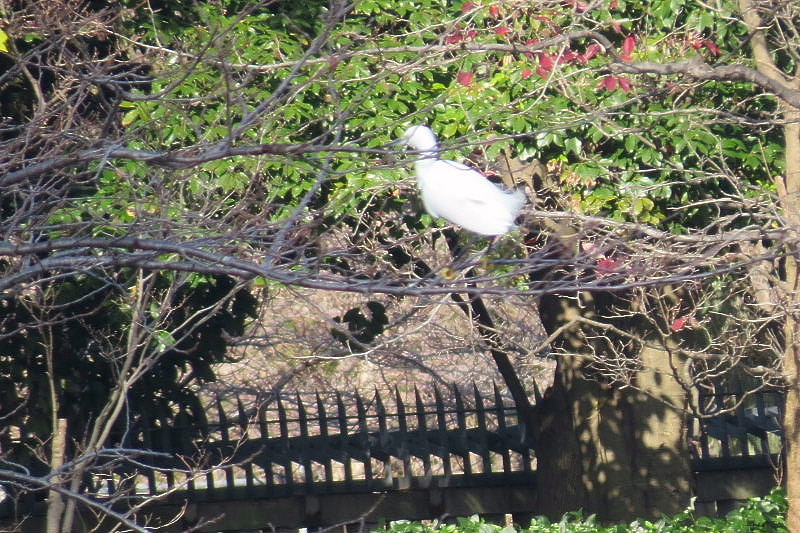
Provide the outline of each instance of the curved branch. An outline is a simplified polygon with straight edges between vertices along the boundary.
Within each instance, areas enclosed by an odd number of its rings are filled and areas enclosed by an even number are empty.
[[[361,153],[384,154],[385,150],[342,145],[338,146],[315,144],[300,144],[274,143],[240,146],[229,146],[222,142],[204,149],[196,147],[180,150],[156,151],[135,149],[117,145],[111,145],[83,150],[48,159],[8,173],[0,179],[0,187],[10,186],[49,172],[82,165],[90,162],[114,159],[121,159],[145,162],[153,165],[171,169],[187,169],[209,162],[232,157],[243,156],[275,155],[280,156],[327,153]]]
[[[202,246],[196,242],[181,242],[135,237],[109,238],[65,238],[42,242],[14,244],[0,241],[0,257],[18,258],[45,257],[33,260],[26,269],[0,280],[0,291],[8,291],[7,296],[13,296],[14,288],[45,274],[82,271],[123,266],[212,273],[235,276],[244,281],[260,276],[284,284],[309,288],[354,293],[379,293],[395,295],[439,295],[468,290],[471,283],[480,284],[476,292],[499,295],[516,294],[538,295],[580,291],[607,291],[612,288],[622,290],[635,287],[660,285],[706,278],[741,269],[757,261],[775,259],[771,254],[766,257],[742,257],[725,254],[720,256],[719,251],[746,238],[764,239],[764,231],[735,231],[721,233],[713,244],[701,239],[689,245],[682,245],[674,238],[654,239],[662,249],[678,246],[676,253],[685,259],[691,254],[692,260],[678,264],[674,260],[674,255],[662,257],[659,264],[641,265],[598,276],[589,257],[578,271],[561,279],[548,279],[526,289],[502,286],[503,279],[492,274],[468,279],[445,279],[438,275],[407,279],[380,276],[358,278],[331,274],[327,275],[277,266],[236,257],[220,251],[220,244],[203,239]],[[554,261],[537,255],[524,260],[497,260],[496,264],[511,266],[517,274],[537,272]],[[159,258],[164,254],[175,254],[181,259],[167,260]],[[63,249],[70,252],[47,256]],[[460,265],[466,270],[475,264]]]
[[[778,79],[768,76],[757,70],[741,65],[729,65],[711,66],[698,57],[689,60],[667,63],[643,62],[614,62],[607,67],[616,74],[624,73],[629,74],[684,75],[702,81],[742,81],[752,83],[764,90],[769,91],[788,104],[800,110],[800,92]]]

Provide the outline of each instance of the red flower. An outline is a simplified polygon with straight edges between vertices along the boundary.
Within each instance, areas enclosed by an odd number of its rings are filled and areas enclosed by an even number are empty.
[[[494,5],[493,5],[489,7],[489,13],[491,17],[497,18],[500,14],[500,10],[498,6]]]
[[[705,40],[704,42],[703,40],[703,45],[715,56],[717,56],[721,55],[721,50],[716,44],[711,41]]]
[[[570,49],[567,49],[563,55],[559,56],[557,60],[558,64],[570,63],[574,61],[579,57],[578,54]]]
[[[462,6],[462,13],[467,13],[471,11],[476,8],[476,3],[472,1],[466,1]]]
[[[596,56],[601,50],[601,46],[597,43],[593,43],[587,47],[585,52],[580,59],[584,62],[587,62]]]
[[[628,35],[625,39],[623,43],[621,58],[622,60],[627,62],[632,60],[632,53],[635,47],[636,43],[636,39],[632,36]]]
[[[538,43],[540,41],[537,39],[529,39],[525,44],[525,46],[532,46]],[[534,56],[534,54],[530,52],[526,52],[525,54],[528,58],[532,59]]]
[[[523,79],[527,79],[531,77],[533,73],[533,70],[529,69],[526,69],[522,71],[521,75]]]
[[[614,273],[619,271],[621,265],[615,260],[611,258],[604,258],[598,261],[597,261],[595,269],[598,277],[603,277]]]
[[[614,9],[618,8],[618,0],[612,0],[609,5],[609,9]]]
[[[457,83],[461,84],[462,86],[469,87],[473,81],[474,75],[468,72],[458,72],[456,79]]]
[[[462,41],[464,38],[463,34],[459,31],[459,32],[449,35],[445,37],[444,42],[447,44],[454,44]]]
[[[555,64],[553,58],[550,54],[544,52],[539,55],[540,68],[548,72],[552,70]]]
[[[618,88],[622,90],[626,93],[630,92],[632,88],[630,80],[628,78],[619,76],[608,75],[598,84],[598,88],[613,91]]]
[[[503,26],[504,27],[499,27],[495,29],[495,33],[499,36],[503,36],[508,34],[512,31],[509,27]]]
[[[671,328],[675,331],[679,331],[685,328],[693,329],[699,327],[700,325],[699,321],[692,315],[677,317],[671,324]]]
[[[598,87],[609,91],[613,91],[617,88],[618,84],[617,77],[610,75],[604,77],[601,81]]]
[[[574,1],[576,0],[567,0],[566,4],[575,8],[576,12],[581,13],[586,11],[589,6],[587,2],[580,0]]]

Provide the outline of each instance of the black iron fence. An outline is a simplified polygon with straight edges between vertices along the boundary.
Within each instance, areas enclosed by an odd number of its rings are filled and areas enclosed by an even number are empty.
[[[164,427],[143,417],[129,432],[128,440],[142,443],[144,448],[165,454],[142,462],[149,467],[119,467],[87,479],[87,492],[110,495],[122,491],[132,494],[155,495],[180,489],[191,499],[236,494],[245,497],[276,497],[301,494],[439,487],[468,487],[494,485],[530,485],[534,483],[533,450],[513,404],[504,399],[496,387],[491,395],[483,395],[475,388],[468,394],[455,388],[445,391],[435,387],[431,398],[425,400],[416,388],[410,401],[397,390],[392,394],[376,392],[370,398],[354,394],[353,401],[345,402],[340,394],[282,398],[248,411],[240,398],[218,398],[210,410],[203,440],[195,438],[196,428],[181,425],[179,416],[174,427]]]
[[[416,388],[404,395],[398,390],[343,397],[341,393],[281,396],[268,403],[246,404],[241,397],[219,397],[208,405],[200,422],[178,412],[171,425],[163,424],[164,416],[139,416],[132,421],[120,443],[130,450],[87,471],[82,491],[93,498],[130,503],[155,502],[147,506],[174,504],[164,512],[164,524],[182,508],[184,519],[174,524],[177,529],[191,527],[215,513],[225,517],[230,528],[240,528],[242,516],[233,509],[237,502],[256,502],[263,515],[248,515],[253,524],[285,518],[285,527],[336,523],[342,515],[335,512],[365,508],[385,516],[408,517],[412,502],[393,510],[377,500],[388,495],[426,494],[413,503],[417,517],[484,512],[532,512],[536,488],[534,447],[513,403],[495,387],[488,395],[473,388],[469,390],[434,388],[427,397]],[[691,420],[689,434],[699,502],[715,502],[709,512],[721,509],[716,502],[741,500],[741,494],[765,492],[774,482],[774,472],[781,458],[783,397],[779,391],[763,391],[753,394],[736,391],[699,394],[702,418]],[[0,516],[41,515],[45,491],[36,498],[3,501]],[[296,519],[287,511],[290,507],[299,509]],[[732,470],[739,476],[734,484],[728,476]],[[351,498],[342,506],[341,495]]]
[[[743,390],[700,392],[697,397],[702,418],[694,420],[690,427],[690,440],[694,471],[731,469],[775,465],[779,462],[783,446],[782,416],[784,409],[784,394],[778,390],[763,390],[756,392],[747,392]]]

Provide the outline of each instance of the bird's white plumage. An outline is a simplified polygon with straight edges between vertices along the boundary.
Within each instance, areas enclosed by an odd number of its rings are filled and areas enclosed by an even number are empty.
[[[415,163],[415,169],[423,203],[427,212],[433,216],[443,218],[468,230],[481,235],[492,236],[505,234],[514,227],[514,222],[526,198],[521,191],[510,192],[502,189],[486,179],[484,175],[472,168],[454,161],[438,159],[438,141],[431,129],[426,126],[418,125],[410,127],[398,141],[404,143],[423,154]]]

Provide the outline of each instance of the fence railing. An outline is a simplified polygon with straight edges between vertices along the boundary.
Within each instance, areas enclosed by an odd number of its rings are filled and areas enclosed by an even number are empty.
[[[690,428],[690,438],[693,467],[695,471],[736,469],[777,465],[783,449],[784,437],[781,423],[784,410],[784,394],[777,390],[765,390],[752,393],[737,390],[721,392],[701,392],[698,396],[700,411],[704,418],[694,421]]]
[[[346,397],[338,393],[282,396],[270,402],[247,406],[241,397],[219,397],[211,402],[200,422],[184,414],[140,416],[131,421],[122,444],[128,450],[86,475],[83,492],[91,497],[135,504],[148,501],[147,513],[161,505],[174,506],[164,516],[176,516],[187,504],[198,517],[224,515],[228,529],[244,528],[238,520],[276,524],[279,516],[286,527],[315,523],[321,525],[338,523],[357,514],[401,517],[490,512],[531,512],[537,488],[533,446],[513,404],[496,387],[487,395],[473,387],[470,391],[434,388],[428,396],[416,389],[404,395],[398,390]],[[740,391],[699,395],[703,418],[691,420],[689,436],[699,504],[709,506],[708,513],[719,512],[721,502],[764,493],[774,484],[773,467],[779,462],[783,439],[780,423],[784,397],[778,391],[764,391],[748,396]],[[44,490],[35,498],[28,492],[25,499],[3,501],[0,516],[42,515]],[[259,517],[238,514],[236,504],[252,506],[258,501]],[[421,492],[427,494],[420,500],[408,497],[402,505],[391,503]],[[738,471],[735,483],[730,482],[727,471]],[[741,469],[750,469],[743,478]]]
[[[410,401],[397,390],[389,394],[376,391],[370,398],[356,395],[353,402],[345,402],[339,394],[326,398],[317,393],[311,400],[300,397],[280,398],[249,413],[240,398],[218,398],[209,413],[214,420],[206,423],[206,438],[198,442],[191,427],[182,427],[179,416],[174,427],[162,427],[143,417],[128,437],[164,455],[146,460],[147,467],[122,467],[87,479],[87,491],[97,494],[126,493],[145,496],[180,490],[190,499],[230,497],[277,497],[295,494],[315,494],[417,488],[534,484],[533,452],[514,405],[504,399],[496,386],[492,395],[483,395],[475,388],[467,394],[454,387],[444,393],[436,387],[428,400],[416,388]]]

